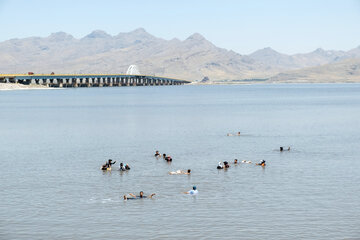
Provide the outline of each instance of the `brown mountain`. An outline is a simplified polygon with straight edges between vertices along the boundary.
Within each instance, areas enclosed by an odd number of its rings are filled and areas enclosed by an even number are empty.
[[[233,80],[263,78],[268,78],[282,72],[290,70],[337,62],[350,58],[360,58],[360,47],[347,52],[337,51],[327,51],[319,49],[311,53],[305,54],[288,55],[279,53],[269,48],[265,48],[247,56],[231,51],[217,47],[197,33],[192,35],[183,41],[176,39],[166,40],[150,35],[144,29],[140,28],[133,31],[112,36],[101,30],[96,30],[79,40],[64,32],[54,33],[45,38],[33,37],[22,39],[13,39],[0,43],[0,73],[23,73],[31,71],[37,73],[125,73],[128,66],[132,64],[137,64],[142,74],[166,76],[190,80],[200,80],[207,76],[213,81],[220,80]]]

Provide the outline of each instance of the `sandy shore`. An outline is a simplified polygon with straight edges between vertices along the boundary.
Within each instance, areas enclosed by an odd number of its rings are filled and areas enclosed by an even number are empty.
[[[23,90],[40,89],[54,89],[52,88],[40,85],[26,85],[14,83],[0,83],[0,91],[3,90]]]

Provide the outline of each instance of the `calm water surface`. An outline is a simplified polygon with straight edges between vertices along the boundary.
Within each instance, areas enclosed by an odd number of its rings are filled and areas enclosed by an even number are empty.
[[[133,87],[19,91],[0,92],[0,239],[208,239],[360,239],[360,84],[281,85],[199,86]],[[226,171],[215,169],[219,160],[232,162],[235,158],[257,162],[264,158],[269,164],[264,168],[250,164],[233,165]],[[127,193],[157,193],[154,199],[123,201],[122,196]],[[153,158],[154,150],[171,154],[174,160],[171,164]],[[103,172],[98,168],[109,158],[118,161],[111,172]],[[170,176],[167,171],[192,168],[191,176]],[[180,193],[190,189],[195,184],[200,192],[195,198]],[[119,162],[129,163],[131,170],[123,173],[116,170]],[[278,152],[279,146],[292,146],[291,152]],[[226,133],[241,131],[242,137],[227,137]]]

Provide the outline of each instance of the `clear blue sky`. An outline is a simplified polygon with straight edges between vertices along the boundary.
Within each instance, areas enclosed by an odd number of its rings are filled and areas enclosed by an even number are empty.
[[[271,47],[280,52],[289,54],[309,52],[321,47],[325,49],[348,50],[360,45],[360,0],[293,0],[272,0],[245,1],[225,0],[212,1],[208,0],[183,0],[179,1],[145,0],[130,0],[126,1],[104,0],[98,1],[82,0],[0,0],[0,41],[16,38],[22,38],[32,36],[47,36],[54,32],[62,31],[72,34],[75,38],[80,38],[96,29],[101,29],[112,35],[133,30],[142,27],[155,36],[167,39],[178,38],[183,40],[193,33],[198,32],[216,45],[243,54],[247,54],[265,47]]]

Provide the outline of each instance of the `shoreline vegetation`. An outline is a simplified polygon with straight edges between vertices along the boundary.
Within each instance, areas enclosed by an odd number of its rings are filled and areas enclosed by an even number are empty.
[[[352,81],[332,81],[326,82],[300,81],[296,82],[288,81],[282,81],[276,82],[266,81],[262,80],[262,81],[239,80],[238,80],[234,80],[230,81],[226,81],[210,82],[203,83],[205,82],[192,82],[187,85],[245,85],[266,84],[270,84],[268,85],[277,84],[335,84],[354,83],[358,83],[360,82]],[[34,84],[27,85],[16,83],[0,83],[0,91],[23,90],[35,90],[62,89],[66,89],[64,88],[57,88]]]

